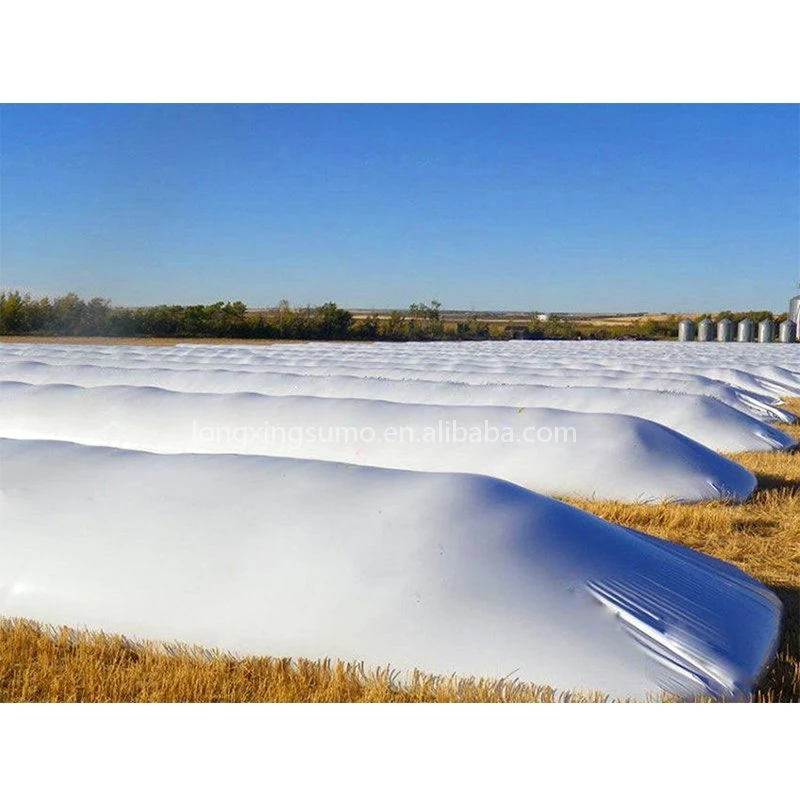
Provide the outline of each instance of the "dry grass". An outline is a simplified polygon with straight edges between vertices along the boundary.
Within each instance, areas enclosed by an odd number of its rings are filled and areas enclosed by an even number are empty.
[[[337,662],[263,658],[239,658],[195,648],[132,642],[124,637],[47,628],[25,620],[1,620],[0,625],[0,702],[512,702],[588,702],[605,700],[602,695],[584,695],[516,682],[428,676],[417,672],[401,685],[398,674],[387,669],[366,671],[362,664]]]
[[[599,695],[584,695],[511,681],[476,680],[416,674],[402,684],[389,669],[366,672],[362,665],[269,658],[238,658],[187,647],[132,642],[122,637],[48,629],[23,620],[0,620],[0,701],[169,702],[586,702],[606,699]],[[732,563],[775,590],[784,602],[785,614],[779,655],[752,698],[758,702],[800,702],[800,452],[786,453],[752,453],[730,456],[757,475],[760,486],[749,503],[738,505],[716,502],[693,505],[628,505],[621,503],[568,500],[574,505],[607,519],[693,548]],[[800,400],[792,400],[787,406],[800,415]],[[797,438],[798,426],[779,426]]]
[[[639,322],[656,321],[662,322],[667,320],[676,315],[668,314],[642,314],[640,315],[600,316],[578,316],[570,317],[570,321],[594,327],[609,325],[618,326],[631,326]]]

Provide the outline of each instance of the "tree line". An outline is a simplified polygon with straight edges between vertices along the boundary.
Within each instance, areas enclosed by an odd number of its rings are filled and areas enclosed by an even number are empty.
[[[55,336],[160,337],[199,337],[256,339],[381,340],[416,340],[454,338],[488,338],[493,334],[487,324],[468,319],[453,326],[445,325],[441,318],[441,302],[413,303],[406,312],[394,311],[385,318],[374,314],[359,318],[331,301],[318,306],[292,307],[285,299],[276,308],[263,311],[249,310],[242,301],[222,301],[207,305],[161,305],[143,308],[124,308],[112,306],[109,300],[102,298],[83,299],[74,293],[54,298],[35,298],[17,291],[3,291],[0,295],[0,335],[21,334]]]
[[[292,307],[285,299],[274,309],[249,311],[242,301],[222,301],[207,305],[161,305],[144,308],[113,307],[109,300],[101,298],[83,299],[74,293],[54,298],[35,298],[17,291],[3,291],[0,295],[0,336],[13,334],[77,336],[275,339],[397,341],[509,339],[514,338],[541,339],[667,339],[676,337],[679,317],[640,320],[627,325],[617,323],[591,325],[556,316],[543,318],[533,312],[529,319],[511,323],[488,321],[470,313],[457,320],[444,320],[439,300],[411,304],[406,311],[395,311],[383,316],[372,314],[358,318],[332,301],[318,306]],[[787,316],[764,311],[735,313],[725,311],[711,316],[715,321],[725,316],[736,322],[747,315],[756,322],[769,317],[779,322]]]

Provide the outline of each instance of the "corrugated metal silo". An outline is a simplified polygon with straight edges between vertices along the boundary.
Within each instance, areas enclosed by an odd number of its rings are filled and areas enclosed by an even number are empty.
[[[694,323],[691,319],[684,319],[679,322],[678,335],[679,341],[685,342],[694,341],[696,334],[696,327]]]
[[[733,324],[731,320],[727,318],[725,318],[717,322],[717,340],[721,342],[729,342],[733,340]]]
[[[796,341],[796,332],[797,328],[795,323],[792,320],[788,319],[782,322],[779,327],[779,341],[782,343],[791,343]]]
[[[698,324],[698,341],[705,342],[713,341],[715,337],[715,324],[708,318],[703,318]]]
[[[752,342],[754,339],[754,335],[755,329],[753,321],[748,318],[745,318],[739,322],[737,330],[737,338],[739,342]]]
[[[798,328],[800,328],[800,295],[797,295],[790,300],[789,316],[789,320],[793,321]]]
[[[767,318],[761,321],[758,328],[758,341],[761,343],[771,343],[775,337],[775,325],[772,319]]]

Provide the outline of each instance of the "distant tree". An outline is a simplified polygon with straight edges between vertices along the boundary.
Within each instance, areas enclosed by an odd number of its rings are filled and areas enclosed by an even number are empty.
[[[441,302],[434,299],[430,304],[422,303],[411,303],[408,311],[410,319],[408,326],[408,336],[413,339],[443,339],[444,327],[441,318]]]
[[[340,308],[333,302],[328,302],[313,309],[310,334],[315,338],[330,340],[335,339],[349,339],[350,329],[353,319],[351,312]]]
[[[280,338],[290,338],[292,334],[294,325],[294,314],[288,300],[282,299],[278,305],[273,320],[277,336]]]
[[[383,323],[381,332],[383,338],[393,341],[400,341],[408,339],[409,336],[407,318],[399,311],[392,311],[389,316]]]
[[[468,313],[464,320],[456,323],[456,338],[466,340],[480,340],[489,338],[489,327],[488,323],[479,320],[476,314],[472,313]]]
[[[30,308],[31,299],[29,295],[22,296],[19,291],[0,292],[0,333],[6,334],[17,333],[25,333],[30,331],[32,327]]]
[[[377,315],[373,313],[365,317],[354,322],[351,329],[351,335],[357,339],[370,341],[380,338],[380,321]]]
[[[111,312],[110,305],[110,300],[94,297],[84,306],[84,317],[82,326],[84,334],[97,336],[102,335],[107,335],[109,331],[109,324]]]
[[[55,299],[52,310],[55,332],[67,335],[78,335],[84,332],[83,327],[86,305],[76,293],[71,293]]]

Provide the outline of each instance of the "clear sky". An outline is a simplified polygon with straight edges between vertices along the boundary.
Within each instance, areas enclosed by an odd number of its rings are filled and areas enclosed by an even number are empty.
[[[195,303],[239,298],[251,306],[274,305],[284,297],[299,306],[332,300],[345,307],[400,307],[437,297],[448,308],[589,311],[691,311],[785,307],[800,277],[800,114],[796,105],[132,105],[5,105],[1,109],[0,286],[51,295],[69,292],[110,298],[115,304]]]

